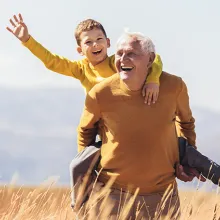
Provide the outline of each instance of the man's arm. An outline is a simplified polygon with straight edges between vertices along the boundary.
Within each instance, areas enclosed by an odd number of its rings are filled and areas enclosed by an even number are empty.
[[[178,137],[179,136],[186,138],[189,144],[193,146],[195,146],[196,139],[195,126],[195,119],[193,118],[191,110],[189,104],[189,98],[187,89],[186,85],[181,78],[181,90],[177,98],[176,120],[176,121]]]
[[[32,37],[30,35],[27,26],[24,22],[22,17],[20,13],[18,17],[14,15],[14,19],[10,19],[10,22],[13,28],[12,29],[8,27],[7,26],[7,30],[10,32],[17,38],[21,41],[23,45],[29,49],[34,55],[40,59],[49,70],[59,73],[64,75],[71,76],[82,81],[83,81],[85,75],[83,73],[81,63],[80,61],[71,61],[61,56],[59,56],[50,52],[50,51],[45,48]]]
[[[178,136],[186,138],[189,143],[193,146],[195,147],[196,136],[195,129],[195,119],[193,118],[191,110],[189,104],[189,98],[186,85],[185,84],[181,78],[181,89],[179,94],[177,98],[176,120],[177,130]],[[184,166],[179,163],[175,164],[176,177],[179,179],[185,182],[190,182],[196,177],[202,181],[203,182],[207,181],[206,180],[205,178],[201,176],[199,172],[194,168],[189,167],[184,165]]]
[[[78,129],[78,137],[77,141],[78,145],[78,152],[82,151],[85,147],[90,145],[95,142],[96,136],[98,133],[98,125],[100,118],[100,109],[96,95],[95,88],[93,88],[87,95],[83,112]]]

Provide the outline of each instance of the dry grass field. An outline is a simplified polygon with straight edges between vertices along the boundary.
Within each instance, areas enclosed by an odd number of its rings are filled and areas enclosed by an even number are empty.
[[[75,219],[74,214],[70,207],[70,192],[69,188],[56,187],[55,184],[43,184],[36,187],[18,187],[11,185],[0,186],[0,220],[32,220],[36,219],[41,220],[53,220],[59,219],[63,220],[68,219]],[[181,204],[182,210],[182,215],[181,219],[202,220],[200,219],[209,220],[220,220],[220,196],[218,196],[218,192],[212,193],[202,192],[202,190],[197,191],[180,191]],[[97,219],[102,219],[101,217],[97,217]]]

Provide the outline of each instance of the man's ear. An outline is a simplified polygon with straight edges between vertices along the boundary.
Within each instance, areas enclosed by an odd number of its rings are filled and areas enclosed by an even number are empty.
[[[79,45],[77,48],[77,52],[81,55],[83,56],[84,55],[81,47]]]
[[[155,53],[151,52],[150,54],[148,67],[151,67],[154,61],[156,56]]]
[[[107,48],[108,48],[112,45],[110,43],[110,39],[108,37],[107,40]]]

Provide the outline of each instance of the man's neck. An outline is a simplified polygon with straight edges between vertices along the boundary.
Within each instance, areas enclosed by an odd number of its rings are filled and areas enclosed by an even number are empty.
[[[129,90],[133,91],[137,91],[141,90],[144,84],[144,82],[142,83],[137,83],[128,81],[130,80],[124,79],[122,80],[123,82]]]
[[[134,81],[128,78],[129,79],[121,79],[128,89],[132,91],[137,91],[142,89],[146,81],[146,79],[148,75],[147,73],[147,76],[143,79],[138,80],[140,81]],[[149,74],[149,69],[148,72]]]

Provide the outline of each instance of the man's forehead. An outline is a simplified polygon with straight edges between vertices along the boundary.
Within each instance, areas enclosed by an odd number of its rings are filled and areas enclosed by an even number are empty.
[[[125,39],[121,39],[117,46],[117,50],[130,50],[135,49],[140,50],[141,48],[140,41],[139,41],[135,38],[123,38]]]

